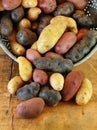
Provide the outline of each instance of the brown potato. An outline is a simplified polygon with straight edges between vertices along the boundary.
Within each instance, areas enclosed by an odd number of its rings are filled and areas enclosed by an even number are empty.
[[[21,116],[23,118],[32,118],[36,117],[41,114],[44,108],[45,104],[43,99],[38,97],[37,98],[33,98],[28,100],[21,103],[17,106],[16,110],[19,116]]]
[[[28,28],[29,30],[31,27],[31,23],[29,19],[25,18],[23,18],[18,24],[18,29]]]

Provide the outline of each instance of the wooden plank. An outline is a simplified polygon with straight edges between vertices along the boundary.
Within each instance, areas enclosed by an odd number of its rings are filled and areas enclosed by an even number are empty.
[[[84,106],[80,106],[76,105],[74,101],[68,102],[61,102],[58,106],[54,107],[48,107],[46,106],[42,114],[37,117],[38,118],[30,119],[23,119],[18,116],[16,112],[16,109],[17,105],[22,101],[20,101],[15,97],[10,97],[10,96],[7,90],[7,84],[10,78],[11,78],[16,75],[18,75],[18,64],[14,62],[9,58],[8,58],[4,52],[0,49],[0,130],[78,130],[97,130],[97,85],[97,78],[96,80],[97,74],[97,53],[94,54],[88,61],[81,65],[75,68],[74,69],[74,70],[78,70],[82,72],[84,76],[88,78],[92,81],[93,87],[93,95],[91,100],[88,104]]]

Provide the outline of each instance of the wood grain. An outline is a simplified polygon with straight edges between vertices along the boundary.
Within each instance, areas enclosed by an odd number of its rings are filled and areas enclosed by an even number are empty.
[[[7,84],[8,82],[13,76],[18,75],[18,64],[14,62],[0,49],[0,130],[97,130],[97,53],[96,53],[86,62],[79,66],[75,68],[74,69],[74,70],[78,70],[82,72],[84,76],[90,79],[93,85],[93,95],[91,100],[87,105],[83,106],[79,106],[75,104],[76,103],[72,101],[70,102],[61,102],[58,106],[54,107],[48,107],[46,106],[42,114],[37,117],[38,118],[30,119],[23,119],[19,117],[16,113],[16,106],[21,102],[15,97],[11,97],[7,90]]]

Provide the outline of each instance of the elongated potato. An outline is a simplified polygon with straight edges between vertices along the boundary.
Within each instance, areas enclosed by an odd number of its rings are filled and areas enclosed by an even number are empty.
[[[37,98],[33,98],[23,102],[24,103],[20,103],[17,107],[16,110],[19,116],[21,116],[23,118],[32,118],[36,117],[41,114],[44,108],[45,104],[43,99],[38,97]]]
[[[31,63],[24,57],[23,56],[19,56],[17,60],[18,60],[19,66],[19,73],[23,81],[29,81],[31,79],[32,75],[32,69],[33,71]]]
[[[77,41],[77,37],[75,33],[73,32],[65,32],[60,39],[59,39],[54,48],[55,52],[59,54],[63,54],[67,52],[76,42]]]
[[[10,94],[15,94],[18,89],[23,86],[24,82],[21,78],[20,76],[16,76],[12,78],[9,82],[7,87]]]
[[[68,101],[73,98],[73,97],[77,92],[80,87],[83,80],[83,77],[80,72],[76,71],[73,71],[71,72],[66,76],[64,86],[61,92],[63,101]]]
[[[84,105],[88,103],[92,96],[93,91],[92,86],[92,85],[91,81],[86,78],[83,80],[83,81],[81,86],[77,93],[76,98],[76,103],[79,105]]]

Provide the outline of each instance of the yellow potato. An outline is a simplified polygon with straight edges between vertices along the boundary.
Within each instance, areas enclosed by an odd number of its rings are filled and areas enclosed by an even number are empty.
[[[37,48],[37,41],[36,41],[32,44],[31,49],[35,50],[39,50]]]
[[[34,8],[30,8],[27,13],[27,16],[30,21],[34,21],[38,19],[40,12],[41,14],[41,9],[37,7],[32,7]]]
[[[31,23],[29,19],[25,18],[24,18],[19,22],[18,27],[18,29],[29,28],[30,30],[31,26]]]
[[[37,6],[38,2],[37,0],[22,0],[22,5],[24,8],[28,8],[35,7]]]
[[[23,86],[24,82],[21,78],[20,76],[16,76],[12,78],[9,82],[7,87],[10,94],[15,94],[18,89]]]
[[[78,32],[76,23],[74,19],[68,17],[62,16],[57,16],[53,18],[52,18],[49,25],[44,28],[39,37],[37,41],[37,45],[38,51],[42,54],[46,53],[48,51],[54,47],[59,39],[67,28],[68,28],[75,33],[76,33]]]
[[[15,41],[11,41],[10,44],[11,42],[11,49],[14,54],[18,56],[21,56],[25,54],[25,48],[21,45]]]
[[[19,73],[23,81],[29,81],[32,77],[32,69],[33,71],[32,65],[25,57],[21,56],[17,58],[19,65]]]
[[[93,91],[92,88],[92,84],[86,77],[83,81],[81,86],[77,93],[76,98],[76,103],[79,105],[84,105],[88,103],[92,96]]]
[[[50,77],[50,84],[52,87],[54,89],[58,91],[61,91],[63,89],[64,83],[64,78],[62,74],[58,73],[53,73]]]

